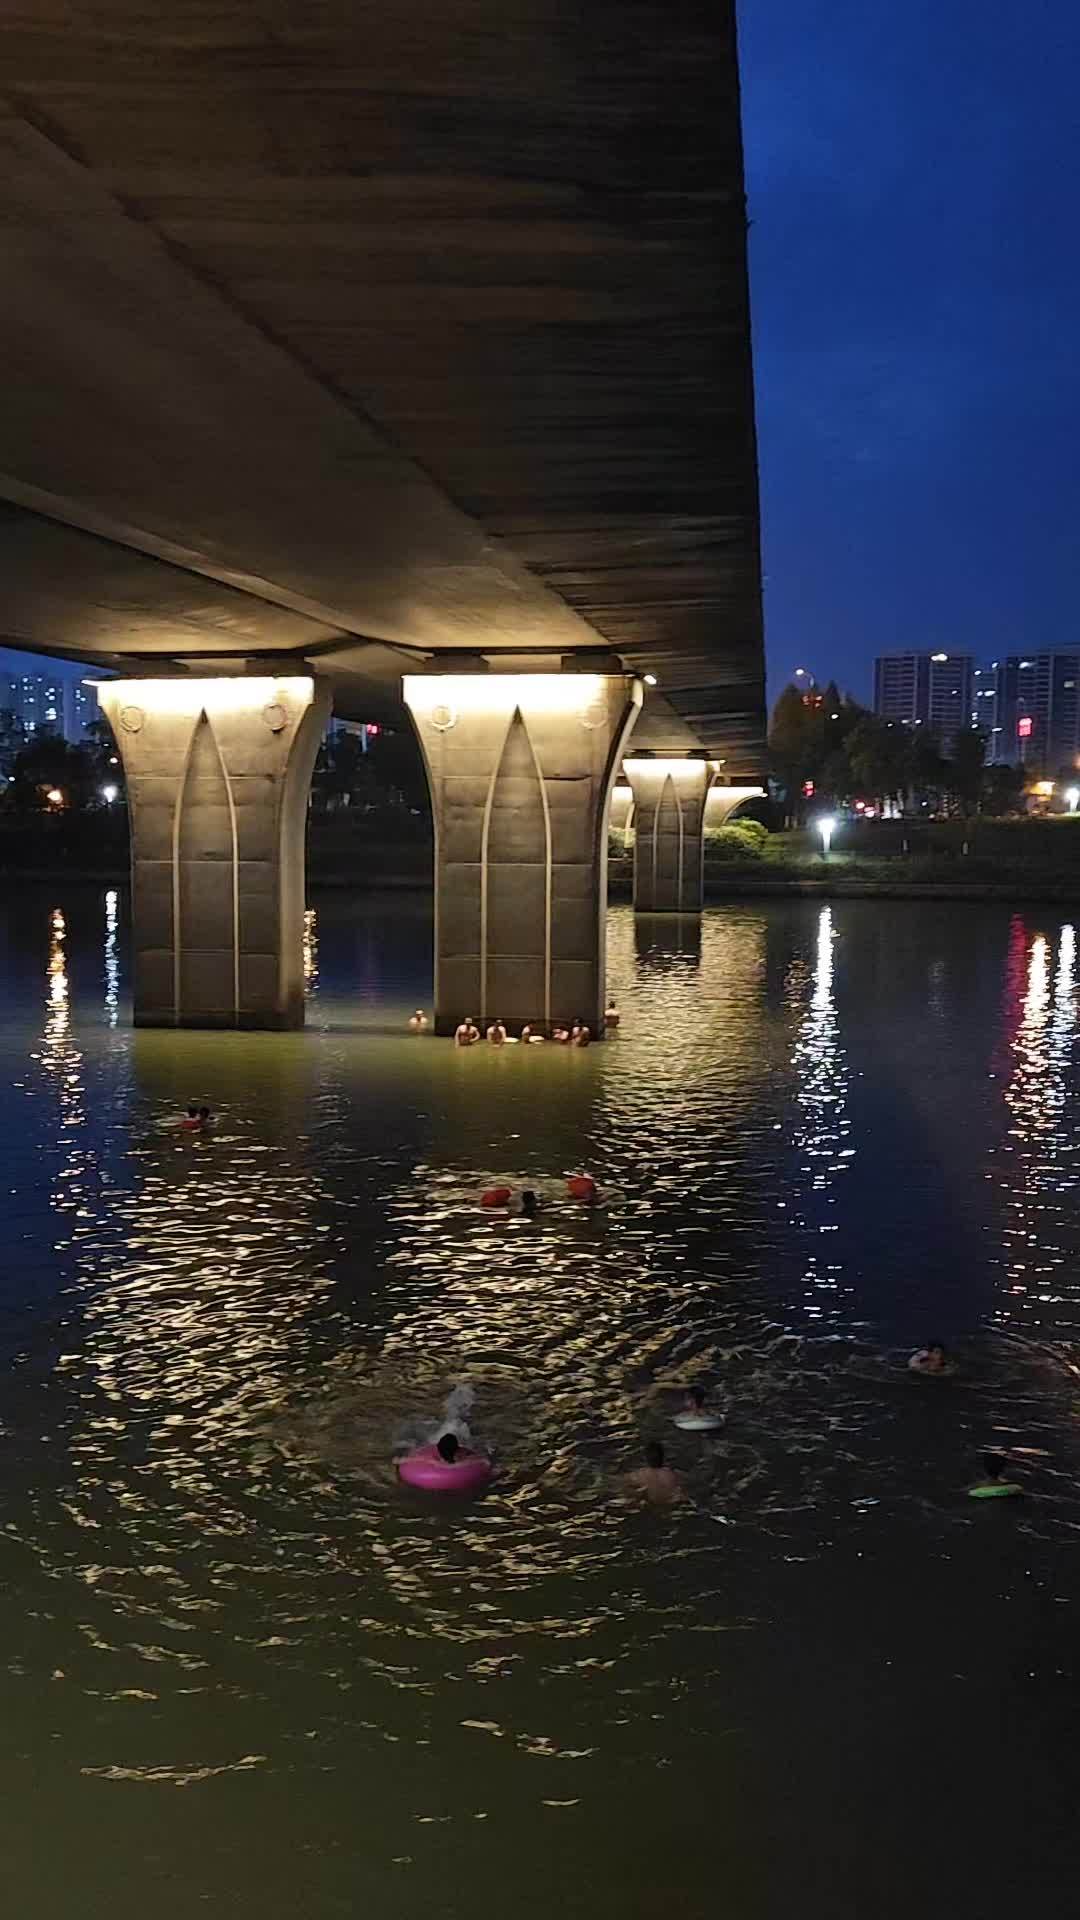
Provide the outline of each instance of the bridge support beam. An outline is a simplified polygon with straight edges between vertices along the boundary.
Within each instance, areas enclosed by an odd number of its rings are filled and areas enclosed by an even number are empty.
[[[636,912],[671,912],[700,915],[704,904],[704,816],[707,793],[714,774],[709,762],[695,758],[634,758],[625,761],[624,770],[633,794],[634,852],[634,907]]]
[[[308,678],[179,678],[111,681],[99,686],[99,700],[114,732],[126,779],[131,835],[135,1025],[149,1026],[285,1028],[303,1024],[302,944],[306,813],[312,768],[329,713],[329,697]]]
[[[613,777],[641,704],[641,684],[618,673],[480,673],[407,677],[403,686],[427,766],[435,825],[435,1027],[446,1034],[470,1013],[481,1022],[500,1016],[512,1031],[527,1021],[544,1027],[583,1018],[597,1036],[602,1032],[607,884],[607,818]]]

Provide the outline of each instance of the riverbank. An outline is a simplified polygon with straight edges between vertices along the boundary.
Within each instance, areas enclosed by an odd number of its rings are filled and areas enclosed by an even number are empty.
[[[732,851],[729,835],[706,845],[705,896],[709,902],[753,898],[852,898],[1071,904],[1080,902],[1080,822],[993,822],[935,824],[878,823],[881,830],[845,831],[845,841],[824,860],[818,839],[806,832],[773,834],[754,848]],[[410,820],[407,834],[375,833],[369,820],[312,816],[308,838],[307,877],[309,890],[398,893],[431,891],[433,851],[426,824]],[[0,831],[0,889],[77,877],[104,887],[125,885],[129,876],[126,818],[111,815],[3,821]],[[618,903],[632,899],[633,852],[614,843],[609,854],[609,897]]]
[[[776,833],[745,846],[731,830],[707,837],[705,859],[705,896],[708,901],[761,897],[859,898],[1071,904],[1080,900],[1080,822],[1069,818],[1049,820],[988,820],[932,822],[843,822],[828,858],[824,857],[819,836],[808,831]],[[632,853],[615,846],[608,866],[611,898],[623,901],[632,897]]]

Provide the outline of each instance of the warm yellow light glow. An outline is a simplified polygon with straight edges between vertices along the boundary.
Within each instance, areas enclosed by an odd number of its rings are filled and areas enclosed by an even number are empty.
[[[404,676],[403,695],[406,703],[418,717],[431,717],[436,708],[443,708],[451,718],[464,715],[512,713],[516,707],[532,713],[580,713],[601,701],[605,683],[603,676],[584,674],[488,674]]]
[[[1034,795],[1041,797],[1049,797],[1053,795],[1054,791],[1054,782],[1047,780],[1042,780],[1035,783],[1029,791]]]
[[[760,786],[739,786],[728,785],[711,787],[706,798],[706,824],[708,824],[710,814],[719,811],[727,813],[746,800],[765,797],[765,789]]]
[[[64,806],[64,795],[62,791],[56,787],[48,788],[45,798],[50,806],[58,808]]]
[[[188,713],[203,710],[220,713],[262,708],[285,700],[304,707],[313,699],[314,683],[310,676],[267,677],[222,676],[214,678],[171,678],[109,681],[101,685],[99,700],[103,707],[137,706],[147,713]]]
[[[631,781],[636,777],[644,777],[652,774],[659,778],[670,776],[677,780],[699,779],[703,776],[711,778],[712,768],[710,764],[701,760],[685,758],[658,758],[649,759],[629,758],[623,761],[623,771]]]
[[[318,978],[318,939],[316,910],[308,908],[303,913],[302,953],[303,971],[307,992],[314,992]]]

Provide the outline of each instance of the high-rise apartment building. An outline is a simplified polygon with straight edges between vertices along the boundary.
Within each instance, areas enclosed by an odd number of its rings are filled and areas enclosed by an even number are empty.
[[[46,729],[54,730],[75,743],[84,739],[87,725],[98,717],[98,703],[96,689],[83,683],[82,679],[55,673],[31,674],[4,675],[0,682],[0,708],[12,712],[22,724],[28,738]]]
[[[1052,776],[1075,770],[1080,752],[1080,651],[1006,655],[991,667],[994,694],[990,757],[994,764],[1018,764]]]
[[[874,662],[874,712],[882,717],[909,726],[922,726],[946,742],[956,731],[970,724],[973,694],[974,657],[966,653],[909,651],[879,655]]]

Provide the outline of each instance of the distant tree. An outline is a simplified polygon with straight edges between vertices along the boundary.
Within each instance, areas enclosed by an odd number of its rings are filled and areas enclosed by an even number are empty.
[[[984,769],[982,788],[982,806],[985,813],[995,816],[1021,811],[1025,780],[1025,772],[1021,767],[1006,765],[992,765]]]
[[[10,778],[15,758],[25,744],[26,736],[24,723],[15,712],[5,709],[0,711],[0,773],[5,779]]]
[[[854,786],[879,802],[899,800],[908,787],[910,775],[910,738],[901,726],[876,716],[865,713],[852,731],[846,744]]]
[[[942,797],[948,789],[948,766],[936,735],[920,728],[908,737],[908,787],[911,801],[915,807],[926,806],[935,811],[940,808]]]
[[[946,778],[947,789],[965,813],[978,811],[984,790],[986,773],[985,758],[988,736],[985,731],[975,725],[957,730],[952,739]]]
[[[64,805],[78,812],[100,799],[99,786],[94,759],[88,748],[74,745],[52,730],[45,730],[39,733],[18,752],[13,762],[8,797],[9,803],[17,808],[30,810],[48,808],[47,792],[54,789],[62,793]]]
[[[845,744],[840,744],[828,752],[820,768],[816,781],[817,795],[829,798],[840,804],[845,804],[851,798],[856,784],[852,774],[850,757]]]
[[[312,783],[313,797],[316,805],[330,809],[371,802],[377,798],[377,782],[359,736],[347,729],[336,729],[326,735],[320,748]]]
[[[771,769],[785,791],[787,816],[791,819],[800,819],[804,813],[803,788],[806,781],[816,777],[824,758],[826,746],[823,718],[824,705],[819,694],[803,694],[793,683],[782,691],[774,706],[769,729],[768,742]]]
[[[428,785],[418,741],[411,727],[396,729],[381,728],[377,735],[369,739],[368,757],[377,786],[398,803],[423,812],[429,805]]]

